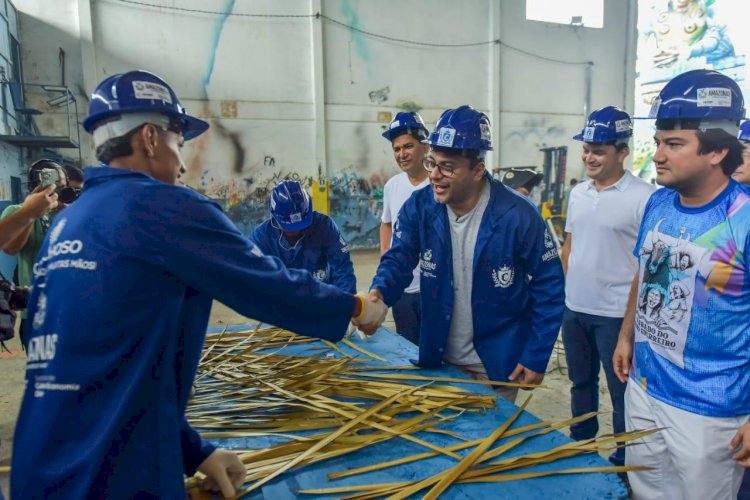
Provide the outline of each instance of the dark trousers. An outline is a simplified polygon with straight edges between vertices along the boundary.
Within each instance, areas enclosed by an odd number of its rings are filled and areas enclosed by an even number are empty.
[[[571,311],[566,306],[562,326],[562,337],[565,348],[569,377],[572,383],[571,392],[571,409],[573,417],[599,410],[599,384],[600,362],[604,369],[613,408],[613,428],[615,433],[625,432],[624,415],[624,393],[626,385],[618,380],[614,373],[612,360],[623,318],[614,318],[592,315]],[[571,438],[578,440],[594,438],[599,430],[599,420],[595,417],[571,426]],[[624,464],[624,449],[620,448],[609,459],[618,466]]]
[[[420,292],[415,293],[404,293],[401,297],[392,307],[392,311],[396,326],[397,332],[415,345],[419,345],[419,340],[421,321],[421,313]]]
[[[745,469],[743,480],[738,495],[738,500],[750,500],[750,469]]]
[[[24,351],[26,347],[26,341],[28,336],[26,330],[29,326],[27,320],[21,318],[18,330],[20,343]]]

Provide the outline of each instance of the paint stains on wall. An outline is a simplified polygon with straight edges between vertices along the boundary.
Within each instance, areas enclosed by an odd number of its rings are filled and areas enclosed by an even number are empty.
[[[370,91],[368,95],[370,100],[372,103],[381,104],[387,101],[391,89],[387,86],[380,89]]]
[[[242,173],[246,155],[245,149],[242,143],[239,132],[228,130],[219,119],[213,122],[213,129],[221,136],[227,139],[230,143],[233,155],[233,172],[237,174]]]

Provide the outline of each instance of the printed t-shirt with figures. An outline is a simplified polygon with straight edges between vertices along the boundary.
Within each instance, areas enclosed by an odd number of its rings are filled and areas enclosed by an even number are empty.
[[[665,188],[656,191],[647,202],[634,253],[639,260],[639,280],[636,307],[633,367],[631,377],[653,397],[668,404],[696,414],[715,417],[726,417],[750,414],[750,267],[747,260],[750,247],[750,189],[730,179],[729,185],[709,204],[694,208],[681,205],[677,191]]]

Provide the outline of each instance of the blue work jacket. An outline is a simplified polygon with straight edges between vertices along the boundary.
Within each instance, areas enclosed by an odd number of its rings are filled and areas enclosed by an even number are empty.
[[[190,475],[215,448],[201,439],[185,420],[185,410],[205,336],[211,305],[214,298],[247,316],[312,336],[338,341],[346,331],[356,302],[352,295],[317,281],[308,271],[288,270],[277,258],[265,256],[233,224],[215,203],[188,188],[164,184],[142,173],[103,166],[86,170],[85,188],[77,201],[61,212],[47,234],[36,263],[28,319],[31,325],[27,348],[26,386],[14,438],[11,486],[12,498],[184,498],[183,472]]]
[[[283,235],[280,229],[274,226],[271,219],[265,221],[255,228],[249,239],[258,246],[264,254],[277,257],[289,268],[309,270],[319,281],[331,284],[349,293],[356,294],[356,280],[347,242],[343,238],[333,219],[314,210],[312,224],[305,229],[301,238],[294,246],[290,245]]]
[[[561,324],[564,306],[564,277],[557,250],[541,216],[528,200],[487,176],[487,181],[491,183],[490,199],[479,228],[473,262],[473,279],[471,295],[475,349],[492,380],[506,381],[519,362],[535,372],[544,373]],[[410,281],[414,267],[419,263],[422,313],[418,365],[431,368],[439,367],[442,363],[449,333],[453,308],[453,261],[450,230],[446,206],[435,202],[432,189],[428,186],[412,194],[400,211],[391,249],[383,255],[371,288],[381,290],[387,305],[394,304]]]

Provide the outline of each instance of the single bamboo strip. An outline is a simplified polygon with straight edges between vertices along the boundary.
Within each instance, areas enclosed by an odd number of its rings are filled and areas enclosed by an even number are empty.
[[[474,384],[494,386],[526,388],[532,389],[537,388],[548,388],[544,385],[525,384],[487,380],[469,379],[446,377],[432,377],[417,375],[402,374],[404,375],[399,375],[399,379],[406,380],[426,380],[438,382],[446,382],[457,383]],[[363,374],[363,376],[374,378],[387,378],[388,376],[384,374]]]
[[[347,339],[342,339],[342,343],[355,350],[373,359],[383,362],[387,362],[387,360],[364,349],[356,345]]]

